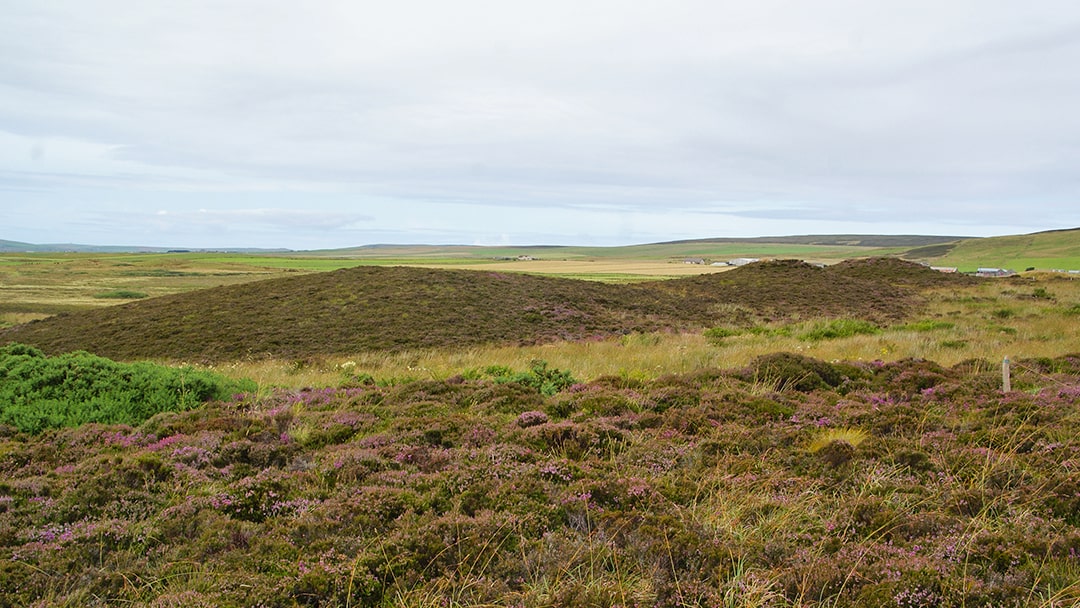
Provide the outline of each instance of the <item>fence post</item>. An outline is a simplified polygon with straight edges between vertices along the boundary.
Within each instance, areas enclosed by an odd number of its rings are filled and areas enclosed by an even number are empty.
[[[1002,367],[1002,378],[1003,392],[1011,392],[1011,384],[1010,361],[1007,355],[1003,360]]]

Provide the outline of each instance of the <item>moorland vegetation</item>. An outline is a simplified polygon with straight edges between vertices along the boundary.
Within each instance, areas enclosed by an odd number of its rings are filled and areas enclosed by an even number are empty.
[[[781,319],[850,317],[880,322],[896,321],[912,315],[923,302],[917,288],[969,284],[971,277],[941,274],[918,264],[890,258],[872,258],[821,268],[793,260],[762,262],[722,273],[625,285],[509,273],[400,267],[361,267],[219,287],[65,315],[0,330],[0,339],[31,344],[47,352],[85,350],[117,359],[172,359],[210,363],[256,356],[287,358],[489,344],[526,344],[608,338],[631,333],[695,331],[720,323],[753,324]]]
[[[380,382],[347,369],[336,387],[237,395],[190,410],[161,413],[136,426],[91,424],[32,433],[1,426],[0,543],[0,605],[11,606],[1074,606],[1080,599],[1080,438],[1080,356],[1018,361],[1012,392],[1002,394],[997,366],[974,360],[948,368],[922,360],[845,365],[778,352],[738,369],[708,369],[646,381],[613,375],[581,383],[538,363],[532,371],[474,370],[440,381]]]
[[[60,315],[0,332],[5,400],[37,413],[0,419],[0,606],[780,606],[1074,606],[1080,604],[1080,354],[1075,353],[1080,283],[1058,276],[982,280],[946,275],[893,259],[866,259],[821,268],[793,261],[757,264],[719,274],[646,284],[612,285],[502,273],[392,268],[357,268],[234,285]],[[1002,389],[1001,355],[1013,354],[1010,391]],[[154,404],[131,414],[114,403]]]

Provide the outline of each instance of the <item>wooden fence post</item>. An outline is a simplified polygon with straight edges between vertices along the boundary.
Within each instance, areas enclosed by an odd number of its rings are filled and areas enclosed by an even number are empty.
[[[1003,391],[1007,393],[1011,391],[1011,382],[1010,361],[1007,355],[1003,360],[1002,367],[1002,379]]]

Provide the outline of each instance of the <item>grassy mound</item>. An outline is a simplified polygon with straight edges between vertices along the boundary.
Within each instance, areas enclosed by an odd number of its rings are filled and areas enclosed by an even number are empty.
[[[645,382],[615,375],[547,391],[493,370],[434,381],[281,392],[262,398],[244,397],[189,411],[161,414],[138,426],[89,425],[37,435],[0,433],[0,606],[242,606],[843,606],[1075,606],[1079,602],[1080,488],[1076,475],[1080,448],[1080,356],[1018,362],[1013,393],[1000,392],[1000,376],[988,363],[973,361],[951,368],[916,359],[887,364],[839,364],[779,353],[735,370],[712,369]]]
[[[937,271],[926,266],[891,257],[877,257],[857,260],[847,260],[826,268],[826,273],[833,276],[849,279],[854,278],[884,282],[895,285],[924,288],[951,285],[975,284],[979,279],[966,275],[948,274]]]
[[[847,317],[878,321],[898,320],[915,311],[920,301],[914,288],[897,285],[901,272],[865,274],[863,263],[852,263],[839,270],[824,269],[793,261],[758,263],[725,273],[641,284],[619,285],[519,274],[395,267],[362,267],[216,288],[55,317],[0,331],[0,340],[32,344],[49,352],[85,350],[120,360],[153,358],[216,361],[263,355],[293,357],[496,343],[529,344],[663,330],[701,330],[728,320],[733,306],[749,319],[766,320],[791,317]],[[922,266],[898,261],[918,273]]]
[[[781,260],[756,263],[723,273],[704,275],[654,284],[654,288],[678,293],[687,299],[737,306],[752,313],[752,317],[769,320],[790,318],[849,317],[878,322],[896,321],[914,313],[921,304],[917,288],[954,284],[965,284],[972,280],[968,277],[939,273],[918,264],[887,258],[871,258],[851,261],[823,268],[795,260]],[[720,322],[732,320],[718,314]]]

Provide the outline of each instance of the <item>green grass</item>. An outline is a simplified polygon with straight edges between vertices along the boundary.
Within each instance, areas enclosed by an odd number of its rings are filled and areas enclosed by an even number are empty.
[[[897,326],[896,329],[902,331],[929,332],[947,330],[954,328],[956,324],[953,322],[934,319],[925,319]]]
[[[961,271],[971,272],[980,267],[1006,268],[1018,271],[1031,267],[1044,271],[1056,269],[1063,270],[1080,270],[1080,228],[1023,235],[1013,235],[960,241],[947,255],[930,259],[934,265],[958,267]]]
[[[850,337],[860,335],[872,335],[880,333],[881,329],[875,323],[859,319],[836,319],[827,321],[816,322],[809,328],[798,335],[799,339],[809,341],[830,340]]]

